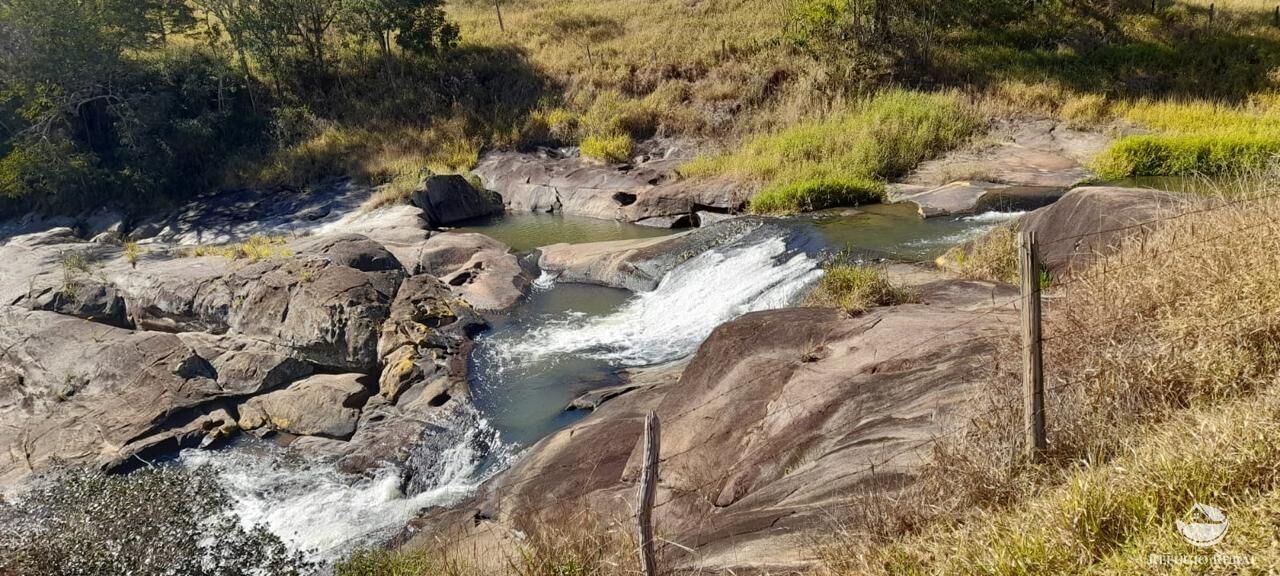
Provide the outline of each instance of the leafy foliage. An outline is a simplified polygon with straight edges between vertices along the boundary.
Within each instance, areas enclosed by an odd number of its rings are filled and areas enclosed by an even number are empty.
[[[141,576],[189,575],[194,576],[250,576],[261,574],[292,576],[309,573],[312,568],[298,553],[290,553],[281,541],[264,528],[245,529],[227,507],[227,496],[207,473],[174,468],[148,469],[121,476],[78,470],[57,471],[38,481],[31,490],[12,501],[0,501],[0,574],[19,576],[67,576],[87,574],[130,574]]]

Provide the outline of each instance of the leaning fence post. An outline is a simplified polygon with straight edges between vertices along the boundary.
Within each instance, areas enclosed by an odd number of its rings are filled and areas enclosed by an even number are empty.
[[[1025,448],[1028,459],[1035,459],[1040,451],[1047,447],[1045,425],[1041,321],[1041,267],[1036,233],[1025,229],[1020,236],[1019,249],[1019,266],[1022,297],[1022,320],[1024,400]]]
[[[660,438],[659,421],[655,411],[650,411],[645,418],[643,460],[638,493],[637,513],[639,536],[639,553],[645,576],[656,576],[657,571],[652,522],[652,511],[657,483],[658,461],[660,446]]]

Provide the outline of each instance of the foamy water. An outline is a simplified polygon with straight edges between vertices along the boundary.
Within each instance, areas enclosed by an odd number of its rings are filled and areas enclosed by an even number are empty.
[[[814,256],[790,249],[785,238],[776,236],[756,243],[731,245],[702,253],[672,270],[653,291],[637,294],[615,313],[603,316],[570,314],[548,319],[540,326],[526,332],[505,334],[487,342],[485,348],[501,366],[524,365],[553,359],[558,356],[581,355],[625,366],[658,364],[688,355],[719,325],[748,312],[784,307],[792,302],[809,286],[821,276],[820,261]]]
[[[246,528],[263,525],[293,549],[304,551],[313,559],[330,563],[361,547],[379,546],[425,509],[455,503],[469,496],[482,482],[505,466],[506,456],[492,429],[478,417],[472,424],[460,426],[449,448],[428,457],[429,468],[414,470],[415,484],[425,483],[423,490],[407,495],[403,490],[406,471],[389,465],[362,476],[341,473],[332,462],[312,460],[265,443],[218,451],[184,450],[178,459],[182,467],[209,467],[232,501],[232,508]]]

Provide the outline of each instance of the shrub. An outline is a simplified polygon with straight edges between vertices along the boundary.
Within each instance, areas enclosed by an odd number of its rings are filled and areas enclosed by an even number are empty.
[[[77,469],[46,473],[14,501],[0,500],[0,520],[6,527],[0,531],[0,574],[19,576],[71,576],[89,574],[130,574],[138,576],[165,576],[175,574],[195,576],[250,576],[258,574],[293,576],[311,573],[313,568],[297,553],[291,553],[279,539],[262,527],[244,528],[229,508],[229,498],[209,473],[172,468],[150,468],[126,475],[110,475]]]
[[[590,136],[584,139],[581,144],[581,151],[584,156],[608,162],[620,163],[629,161],[631,157],[633,144],[631,136],[623,133],[616,133],[602,136]]]
[[[1014,223],[1007,223],[996,227],[985,234],[963,245],[952,248],[938,259],[937,263],[940,267],[956,273],[965,278],[1010,283],[1018,283],[1018,250],[1017,243],[1018,225]]]
[[[877,306],[887,306],[911,302],[914,298],[910,292],[892,285],[881,269],[869,266],[844,263],[835,263],[825,267],[824,276],[809,298],[808,304],[815,306],[833,306],[841,309],[850,314],[856,314]]]

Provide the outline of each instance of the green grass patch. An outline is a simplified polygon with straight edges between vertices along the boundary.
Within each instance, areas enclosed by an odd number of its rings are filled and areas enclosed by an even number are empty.
[[[1155,103],[1143,102],[1132,106],[1121,115],[1127,120],[1156,132],[1152,134],[1125,137],[1114,143],[1094,160],[1092,167],[1102,178],[1115,179],[1136,176],[1228,175],[1262,167],[1273,161],[1280,152],[1280,115],[1274,107],[1257,103],[1240,107],[1206,102],[1167,102]]]
[[[631,136],[625,133],[612,133],[614,134],[588,136],[582,141],[580,146],[581,152],[584,156],[602,161],[619,163],[628,161],[631,156],[633,144]]]
[[[775,133],[751,138],[738,151],[725,155],[700,157],[681,167],[681,173],[690,177],[724,175],[763,184],[761,192],[751,203],[751,211],[758,213],[791,213],[844,205],[878,201],[883,193],[883,181],[905,173],[922,161],[959,146],[979,128],[981,122],[976,112],[955,93],[924,93],[890,89],[859,101],[844,111],[824,118],[805,121]]]
[[[914,296],[910,291],[894,286],[880,268],[869,266],[845,263],[836,263],[827,266],[823,278],[808,299],[808,305],[837,307],[851,314],[863,312],[874,307],[895,305],[914,301]]]

